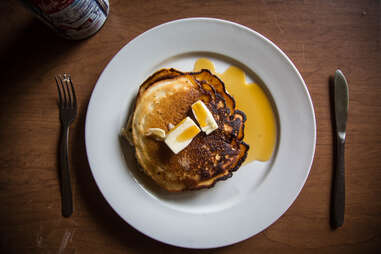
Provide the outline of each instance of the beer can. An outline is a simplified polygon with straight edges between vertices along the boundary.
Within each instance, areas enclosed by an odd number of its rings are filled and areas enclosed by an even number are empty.
[[[96,33],[103,25],[108,17],[109,9],[109,0],[21,0],[27,8],[33,11],[37,16],[41,20],[51,28],[59,35],[68,39],[77,40],[86,38]]]

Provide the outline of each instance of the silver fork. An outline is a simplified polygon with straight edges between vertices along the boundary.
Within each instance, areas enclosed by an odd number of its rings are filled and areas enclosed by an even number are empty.
[[[62,215],[65,217],[69,217],[73,213],[73,209],[72,192],[70,180],[69,162],[68,153],[68,145],[69,129],[71,124],[74,120],[76,116],[77,110],[77,102],[74,87],[71,78],[70,74],[56,75],[55,79],[57,86],[58,93],[60,118],[62,130],[61,131],[61,135],[59,151],[59,159],[61,184],[62,206]]]

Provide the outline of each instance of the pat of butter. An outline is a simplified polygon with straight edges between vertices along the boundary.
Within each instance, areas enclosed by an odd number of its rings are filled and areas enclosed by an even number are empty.
[[[190,117],[187,117],[183,120],[172,129],[170,131],[167,135],[164,141],[171,150],[176,154],[177,154],[189,145],[193,139],[200,131],[198,127]]]
[[[147,132],[146,131],[145,136],[150,136],[157,140],[161,141],[165,139],[166,135],[165,131],[163,129],[159,128],[149,128]]]
[[[212,114],[204,103],[200,100],[196,101],[191,107],[192,111],[202,130],[203,131],[208,135],[218,128],[218,125],[215,120]]]

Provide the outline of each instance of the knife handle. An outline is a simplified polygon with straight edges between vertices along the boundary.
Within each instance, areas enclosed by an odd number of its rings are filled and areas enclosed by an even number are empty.
[[[336,143],[336,152],[335,165],[336,167],[334,175],[333,184],[332,196],[331,217],[331,226],[335,229],[343,225],[344,220],[345,200],[345,176],[344,161],[344,157],[345,139],[340,138],[337,134]]]

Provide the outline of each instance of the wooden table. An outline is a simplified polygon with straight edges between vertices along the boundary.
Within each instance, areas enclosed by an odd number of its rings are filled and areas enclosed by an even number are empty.
[[[112,0],[110,17],[101,31],[91,38],[81,41],[68,41],[58,38],[36,19],[16,1],[0,1],[0,51],[1,57],[0,130],[0,253],[194,253],[205,252],[172,247],[148,238],[125,223],[109,206],[96,186],[87,161],[84,140],[84,119],[89,98],[99,75],[106,65],[122,46],[144,31],[164,22],[180,18],[200,16],[222,18],[243,24],[266,36],[279,46],[293,61],[306,82],[314,103],[317,123],[317,142],[315,158],[308,180],[296,201],[278,221],[261,233],[245,241],[228,247],[204,251],[211,253],[374,253],[381,249],[381,122],[381,1],[344,1],[296,1],[187,1],[183,0],[159,1],[122,1]],[[329,224],[329,207],[333,165],[332,158],[332,133],[329,97],[328,78],[338,68],[344,71],[349,82],[350,96],[350,105],[346,152],[347,205],[344,226],[336,231],[331,230]],[[56,102],[57,96],[53,76],[62,72],[71,73],[74,78],[80,103],[79,115],[71,131],[71,161],[75,211],[71,218],[61,218],[60,194],[57,173],[57,147],[60,127]]]

